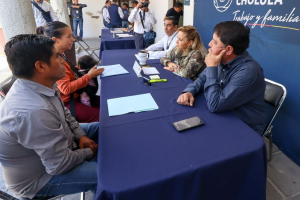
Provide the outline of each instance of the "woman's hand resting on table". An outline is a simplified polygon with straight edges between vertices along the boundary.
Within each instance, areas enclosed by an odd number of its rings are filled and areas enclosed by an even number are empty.
[[[96,65],[92,68],[91,68],[87,74],[90,78],[95,78],[103,73],[104,69],[105,68],[98,68],[97,70],[97,65]]]

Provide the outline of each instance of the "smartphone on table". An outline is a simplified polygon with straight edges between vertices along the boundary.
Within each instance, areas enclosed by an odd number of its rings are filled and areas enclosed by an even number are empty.
[[[203,125],[204,123],[199,117],[195,116],[195,117],[190,118],[179,121],[173,123],[174,127],[180,132],[191,128]]]

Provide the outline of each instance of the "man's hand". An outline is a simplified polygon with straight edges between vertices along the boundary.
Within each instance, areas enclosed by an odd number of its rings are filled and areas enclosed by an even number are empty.
[[[206,56],[205,59],[206,66],[209,67],[215,66],[215,67],[220,63],[222,58],[226,51],[227,50],[222,50],[219,55],[214,55],[212,52],[211,48],[210,47],[209,52]]]
[[[139,3],[137,4],[137,8],[141,8],[142,6],[142,4],[144,0],[139,0]]]
[[[90,139],[86,136],[82,136],[79,140],[79,148],[81,149],[85,148],[89,148],[93,151],[93,155],[96,156],[97,154],[98,148],[98,144],[94,142],[94,141]]]
[[[182,105],[191,106],[193,106],[194,99],[193,95],[189,92],[187,92],[182,94],[178,97],[177,102],[178,103]]]
[[[166,66],[163,68],[172,72],[174,72],[175,69],[178,69],[178,67],[175,63],[171,62],[168,62],[167,66]]]

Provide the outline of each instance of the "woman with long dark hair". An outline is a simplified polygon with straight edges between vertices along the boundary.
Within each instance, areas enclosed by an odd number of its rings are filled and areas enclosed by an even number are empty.
[[[99,101],[93,101],[97,103],[92,103],[92,107],[85,105],[80,102],[79,94],[75,92],[87,86],[89,81],[94,78],[100,75],[105,69],[94,67],[85,75],[79,78],[78,73],[78,69],[68,61],[64,55],[64,52],[71,49],[74,44],[73,32],[69,26],[59,21],[55,21],[50,23],[44,27],[38,27],[36,30],[36,34],[42,34],[51,38],[56,41],[55,47],[59,53],[66,62],[64,63],[66,70],[65,77],[58,81],[57,82],[59,91],[60,91],[62,101],[64,102],[65,106],[69,108],[72,112],[72,105],[70,109],[70,104],[75,103],[76,118],[78,122],[95,122],[99,121]]]

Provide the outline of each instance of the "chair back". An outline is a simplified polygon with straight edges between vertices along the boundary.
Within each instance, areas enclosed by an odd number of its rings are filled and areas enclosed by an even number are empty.
[[[264,100],[267,104],[271,105],[275,109],[269,121],[268,122],[265,130],[263,136],[267,133],[272,126],[272,123],[280,108],[285,98],[287,93],[286,88],[282,85],[273,81],[266,79],[265,78],[266,83],[266,87],[265,91]]]
[[[6,193],[1,190],[0,191],[0,199],[7,200],[18,200],[18,199],[10,195],[11,194]]]
[[[17,79],[16,77],[12,76],[7,82],[2,85],[1,85],[0,89],[0,93],[3,98],[5,98],[5,97],[13,84]]]

